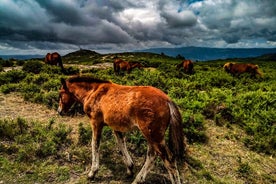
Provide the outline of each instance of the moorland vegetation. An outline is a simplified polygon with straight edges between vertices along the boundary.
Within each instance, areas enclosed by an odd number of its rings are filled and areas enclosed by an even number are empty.
[[[175,68],[182,60],[163,55],[147,53],[124,53],[103,55],[93,52],[84,51],[83,56],[80,52],[71,53],[63,57],[66,73],[64,74],[59,67],[46,65],[42,61],[37,59],[24,61],[18,61],[0,60],[0,71],[6,67],[17,66],[22,66],[22,68],[0,73],[0,90],[2,94],[19,93],[27,101],[42,104],[51,109],[57,109],[58,103],[58,91],[61,85],[60,80],[76,74],[88,75],[123,85],[148,85],[156,87],[168,94],[179,107],[183,118],[184,132],[190,145],[208,145],[211,136],[206,132],[211,121],[217,127],[221,127],[229,131],[223,139],[240,142],[246,149],[267,158],[271,157],[272,162],[275,163],[276,145],[276,62],[261,58],[253,58],[220,60],[194,63],[194,73],[189,75]],[[14,183],[19,182],[30,183],[34,181],[62,183],[70,181],[71,176],[81,178],[76,183],[83,183],[87,182],[85,178],[86,166],[90,165],[90,148],[91,130],[88,123],[79,123],[77,141],[71,137],[72,127],[51,120],[42,124],[38,122],[29,121],[23,117],[18,117],[12,120],[0,118],[0,181]],[[250,162],[239,159],[237,167],[234,172],[236,176],[232,178],[225,177],[209,168],[191,153],[186,160],[190,174],[183,174],[188,181],[202,183],[241,183],[245,182],[254,183],[272,183],[276,181],[275,167],[261,174],[252,166]],[[115,144],[111,131],[107,128],[104,129],[101,149],[104,156],[100,161],[122,174],[116,174],[111,180],[109,176],[104,177],[107,181],[120,180],[125,167],[117,157],[110,153]],[[96,68],[79,69],[78,65],[91,65],[99,63],[112,63],[115,56],[130,61],[137,61],[143,64],[144,70],[135,69],[130,74],[124,73],[115,75],[112,67],[106,69]],[[234,77],[225,72],[222,67],[228,61],[235,62],[253,63],[257,64],[264,75],[255,77],[245,74]],[[144,158],[146,152],[145,139],[137,132],[129,134],[128,139],[130,146],[130,153],[139,160]],[[152,176],[149,182],[165,183],[169,181],[164,177],[160,180],[158,176]],[[82,108],[77,104],[71,113],[82,115]],[[107,171],[104,167],[97,181],[102,182],[101,177]],[[160,172],[166,173],[162,165],[157,162]],[[126,177],[123,182],[131,182]],[[118,160],[118,164],[114,164],[114,159]],[[15,179],[14,175],[21,175]]]

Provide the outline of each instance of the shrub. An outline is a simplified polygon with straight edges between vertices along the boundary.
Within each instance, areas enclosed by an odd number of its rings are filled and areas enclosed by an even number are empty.
[[[42,85],[42,88],[47,91],[58,91],[61,86],[61,83],[59,78],[57,79],[53,78],[55,79],[53,79],[49,77],[47,78],[47,82],[46,80]]]
[[[33,84],[26,84],[22,86],[21,91],[23,94],[24,99],[27,100],[34,102],[34,98],[36,93],[40,93],[41,89],[40,86]]]
[[[26,62],[23,60],[16,60],[16,65],[19,66],[24,66],[22,65]]]
[[[208,140],[208,138],[206,134],[205,133],[205,128],[203,123],[204,119],[202,115],[198,114],[190,115],[189,113],[185,113],[183,123],[184,133],[190,143],[196,142],[203,143],[207,142]]]
[[[79,135],[78,140],[78,144],[82,145],[86,145],[90,142],[91,142],[92,135],[92,131],[90,126],[86,127],[83,126],[83,123],[80,123],[78,129]]]
[[[43,64],[41,71],[43,73],[47,73],[49,75],[61,75],[63,74],[62,71],[61,67],[53,65]]]
[[[5,84],[12,83],[18,83],[22,81],[27,75],[25,72],[18,70],[10,70],[10,71],[3,73],[0,74],[0,86]]]
[[[70,144],[71,142],[71,141],[68,137],[68,135],[72,132],[72,128],[71,127],[67,127],[63,124],[59,124],[58,127],[54,128],[52,131],[52,139],[59,147],[63,145]]]
[[[80,71],[77,67],[73,67],[69,66],[71,67],[65,68],[65,71],[66,75],[76,75],[80,73]]]
[[[5,94],[9,94],[7,93],[18,91],[19,85],[17,84],[11,84],[10,83],[0,86],[0,91]]]
[[[16,118],[18,119],[9,122],[8,120],[0,120],[0,137],[5,138],[12,140],[14,140],[16,136],[26,132],[28,129],[27,123],[24,119],[20,118]]]
[[[0,59],[0,65],[4,67],[10,67],[14,65],[14,62],[11,60],[4,60]]]
[[[43,64],[39,61],[34,60],[30,60],[23,64],[23,66],[22,70],[29,73],[39,74],[42,70]]]
[[[57,108],[58,106],[58,98],[59,96],[58,91],[49,91],[49,92],[44,94],[41,99],[42,100],[41,102],[46,105],[50,108]]]

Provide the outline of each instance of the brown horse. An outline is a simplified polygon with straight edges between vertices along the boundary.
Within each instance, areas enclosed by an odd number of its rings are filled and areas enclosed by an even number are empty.
[[[82,102],[84,111],[90,119],[90,123],[92,128],[92,165],[88,177],[93,179],[99,168],[99,147],[102,129],[105,125],[111,127],[115,135],[119,148],[122,153],[124,161],[127,167],[127,174],[132,176],[133,162],[127,150],[124,135],[123,133],[138,128],[147,141],[148,145],[146,160],[142,168],[132,183],[140,183],[145,181],[146,176],[150,170],[154,165],[154,160],[160,155],[169,174],[172,184],[180,184],[180,176],[177,167],[176,160],[182,158],[185,150],[185,144],[182,126],[182,119],[179,111],[175,103],[171,101],[167,95],[160,90],[156,88],[148,86],[125,86],[85,76],[75,76],[66,80],[62,79],[62,86],[59,92],[59,104],[58,111],[61,115],[67,112],[75,102]],[[169,126],[169,148],[165,143],[165,131]]]
[[[225,63],[223,67],[225,71],[233,75],[233,76],[237,76],[244,73],[248,73],[251,74],[252,77],[256,77],[256,75],[258,75],[262,77],[263,75],[259,69],[258,65],[253,64],[249,63],[235,63],[227,62],[229,63]]]
[[[61,57],[59,53],[55,52],[54,53],[50,54],[52,53],[47,53],[47,55],[45,57],[45,63],[47,64],[59,66],[61,67],[62,71],[64,71],[64,67],[63,66]]]
[[[119,74],[120,70],[123,71],[127,71],[127,73],[129,73],[133,70],[131,69],[138,68],[140,69],[144,67],[143,66],[141,63],[137,62],[128,62],[121,59],[117,59],[119,58],[115,59],[113,65],[115,74]]]
[[[185,73],[190,74],[194,73],[193,66],[194,68],[193,63],[191,60],[184,60],[179,64],[177,65],[177,69],[182,69],[183,68]]]

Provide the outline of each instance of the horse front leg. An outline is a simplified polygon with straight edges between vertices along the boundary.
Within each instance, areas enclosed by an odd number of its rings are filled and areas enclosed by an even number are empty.
[[[92,164],[91,169],[88,175],[89,180],[90,179],[94,179],[95,176],[98,171],[99,167],[99,150],[101,135],[102,130],[103,126],[102,124],[97,124],[92,121],[91,123],[92,131],[92,140],[91,144],[92,148]]]
[[[114,134],[117,141],[118,146],[120,150],[123,155],[124,158],[123,159],[124,162],[127,167],[127,175],[129,176],[133,176],[133,165],[134,167],[133,161],[128,152],[127,149],[125,138],[123,134],[123,133],[116,131],[114,131]]]

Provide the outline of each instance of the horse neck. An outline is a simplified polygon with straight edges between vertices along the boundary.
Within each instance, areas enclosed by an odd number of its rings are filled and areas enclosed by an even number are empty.
[[[88,95],[89,93],[92,89],[92,88],[91,84],[77,83],[72,83],[69,89],[70,92],[74,94],[75,97],[78,102],[84,103],[85,99]]]

